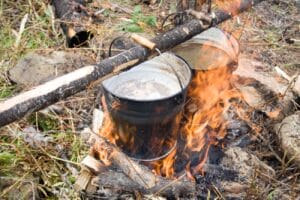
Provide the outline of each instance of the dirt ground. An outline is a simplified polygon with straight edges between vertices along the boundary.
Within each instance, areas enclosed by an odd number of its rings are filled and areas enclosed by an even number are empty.
[[[89,148],[80,131],[91,123],[92,110],[99,104],[97,96],[98,87],[87,90],[56,104],[53,112],[49,109],[33,114],[13,124],[0,128],[0,199],[31,199],[38,193],[39,197],[47,199],[80,199],[80,196],[73,187],[76,176],[80,170],[79,163],[87,154]],[[176,10],[175,0],[162,0],[159,4],[152,6],[142,4],[142,14],[145,19],[153,20],[154,24],[141,21],[138,26],[130,24],[131,29],[129,30],[128,20],[133,19],[135,15],[124,12],[120,7],[133,11],[138,8],[136,4],[129,0],[94,1],[92,8],[98,10],[110,2],[118,6],[113,12],[109,6],[103,10],[103,21],[89,26],[94,35],[88,47],[71,49],[66,48],[64,35],[57,21],[54,16],[48,1],[30,0],[20,0],[16,1],[0,0],[0,101],[29,88],[11,82],[6,72],[18,63],[17,62],[29,52],[36,51],[50,52],[55,50],[74,51],[82,52],[96,63],[104,59],[107,55],[109,42],[114,38],[132,31],[138,31],[148,36],[153,36],[159,33],[159,28],[164,16]],[[241,15],[219,26],[239,38],[241,53],[251,58],[262,62],[267,65],[266,71],[274,71],[274,67],[278,66],[291,76],[300,72],[300,62],[299,1],[289,0],[275,0],[263,2],[252,10]],[[23,34],[18,34],[21,21],[27,13],[28,17]],[[263,189],[253,190],[252,199],[260,199]],[[21,133],[28,129],[36,131],[36,136],[25,136]],[[31,142],[38,140],[38,144]]]

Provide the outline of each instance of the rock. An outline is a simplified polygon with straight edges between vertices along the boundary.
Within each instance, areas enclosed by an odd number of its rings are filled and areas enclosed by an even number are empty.
[[[240,184],[247,183],[251,183],[251,178],[255,175],[256,171],[258,171],[263,174],[267,176],[271,177],[275,176],[275,171],[269,166],[263,162],[259,160],[256,156],[238,147],[232,147],[224,151],[225,155],[222,159],[221,164],[224,167],[226,167],[238,172],[239,179],[241,180]],[[265,177],[261,176],[259,176],[263,179]]]
[[[283,151],[285,151],[290,158],[293,158],[295,163],[300,167],[300,112],[297,112],[297,113],[287,117],[283,119],[281,123],[276,124],[274,128],[279,139],[280,144]]]
[[[92,59],[82,53],[77,51],[75,52],[54,51],[49,53],[39,52],[32,52],[27,54],[18,62],[16,66],[9,70],[9,76],[10,80],[18,84],[31,87],[35,86],[72,71],[86,65],[95,63]]]
[[[239,194],[245,192],[249,187],[250,186],[246,184],[242,184],[237,182],[229,182],[226,181],[222,182],[223,187],[222,188],[225,192],[231,194],[231,195],[234,194]]]
[[[224,154],[221,158],[219,162],[215,164],[205,164],[203,170],[206,174],[203,176],[196,176],[196,179],[199,186],[199,190],[205,193],[207,189],[207,183],[215,185],[220,191],[226,199],[245,199],[248,191],[250,190],[252,184],[263,186],[269,183],[270,177],[274,178],[275,172],[272,168],[260,160],[254,155],[250,153],[239,147],[228,147],[224,152]]]
[[[275,77],[276,77],[276,75],[272,73],[267,71],[269,69],[264,64],[258,61],[252,59],[248,59],[245,55],[241,55],[239,59],[239,63],[238,67],[235,71],[234,74],[243,77],[248,78],[252,78],[258,81],[264,85],[268,87],[268,88],[276,93],[282,93],[286,90],[287,84],[282,83],[278,81]]]
[[[264,64],[254,60],[249,59],[242,55],[239,59],[239,64],[237,70],[233,72],[234,76],[233,83],[236,88],[239,89],[243,96],[245,101],[252,107],[258,110],[263,111],[266,115],[275,120],[282,120],[284,116],[288,115],[295,110],[292,102],[295,98],[292,92],[286,90],[288,87],[288,83],[284,80],[280,80],[275,73],[269,72],[267,67]],[[282,94],[286,94],[283,98],[279,98]]]
[[[239,88],[243,95],[244,99],[251,107],[256,108],[261,107],[265,102],[265,101],[261,95],[257,90],[256,88],[249,86],[245,85],[240,87]]]
[[[296,79],[295,84],[293,88],[293,90],[296,94],[297,95],[300,97],[300,77],[299,75]]]
[[[48,143],[53,142],[53,138],[48,136],[32,127],[33,126],[28,126],[23,129],[23,131],[18,133],[21,137],[23,137],[25,142],[29,144],[32,148],[45,147],[49,146],[48,145]]]

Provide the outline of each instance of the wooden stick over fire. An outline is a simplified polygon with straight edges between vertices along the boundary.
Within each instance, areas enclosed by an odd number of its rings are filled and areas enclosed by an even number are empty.
[[[141,46],[136,46],[118,55],[104,60],[99,64],[92,66],[87,66],[75,71],[55,79],[21,94],[1,102],[0,103],[0,127],[20,119],[26,115],[35,112],[81,91],[85,89],[93,82],[115,71],[116,66],[119,66],[132,60],[138,59],[141,62],[148,58],[152,53],[148,48]],[[198,19],[194,19],[185,24],[175,28],[174,29],[156,37],[152,41],[160,51],[165,51],[185,41],[209,28],[209,25],[203,25],[204,23]],[[231,7],[235,10],[218,10],[212,13],[212,25],[220,23],[232,17],[232,16],[242,12],[250,8],[254,5],[263,1],[264,0],[240,0],[239,4]]]

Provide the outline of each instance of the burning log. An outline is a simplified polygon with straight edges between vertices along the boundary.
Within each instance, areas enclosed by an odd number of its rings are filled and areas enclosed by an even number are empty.
[[[191,196],[195,194],[195,186],[193,183],[186,181],[186,182],[175,180],[173,181],[169,180],[164,183],[157,186],[151,189],[147,190],[140,185],[133,181],[129,178],[123,173],[114,171],[110,171],[101,174],[91,180],[91,184],[98,186],[111,189],[114,193],[121,194],[125,192],[133,193],[134,191],[138,191],[144,194],[153,194],[171,198],[183,196]]]
[[[72,48],[86,44],[87,40],[92,37],[92,36],[91,32],[87,30],[86,26],[84,25],[83,21],[88,21],[89,16],[87,12],[83,9],[87,1],[83,0],[52,0],[52,3],[55,9],[55,13],[57,18],[59,18],[61,22],[61,26],[63,31],[66,36],[67,44],[67,46]]]
[[[100,136],[96,136],[96,141],[94,145],[91,153],[93,157],[99,158],[107,164],[113,164],[123,171],[124,175],[118,172],[105,173],[98,176],[100,179],[98,183],[102,186],[107,185],[113,186],[113,188],[121,188],[125,191],[131,190],[131,192],[139,190],[143,193],[157,194],[170,197],[179,196],[191,194],[195,194],[195,183],[187,180],[185,174],[174,180],[167,179],[160,176],[156,175],[152,172],[146,167],[139,164],[135,161],[130,158],[121,151],[115,146]]]
[[[21,118],[28,114],[32,113],[46,107],[83,90],[93,82],[108,75],[116,70],[120,65],[136,59],[140,61],[144,60],[153,53],[147,47],[138,46],[130,49],[116,56],[104,60],[100,63],[94,66],[87,66],[68,74],[55,79],[26,92],[20,94],[0,103],[0,126],[4,126]],[[167,50],[185,41],[209,28],[210,24],[205,26],[201,20],[196,19],[156,37],[152,40],[156,45],[156,47],[162,51]],[[242,12],[250,8],[254,5],[263,1],[264,0],[241,0],[239,5],[235,5],[233,10],[218,10],[214,12],[212,23],[214,24],[218,24],[231,18],[235,14]]]

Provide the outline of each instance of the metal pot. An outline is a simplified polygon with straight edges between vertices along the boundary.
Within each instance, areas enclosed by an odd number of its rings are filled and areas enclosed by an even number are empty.
[[[239,44],[237,40],[234,36],[217,28],[213,27],[195,36],[189,40],[175,47],[171,51],[180,56],[187,61],[192,69],[199,70],[209,70],[224,66],[230,66],[237,66],[239,53]],[[232,71],[236,68],[232,67]]]
[[[151,160],[162,157],[172,150],[176,145],[179,122],[185,101],[187,89],[191,79],[192,74],[188,65],[184,60],[173,54],[169,53],[165,53],[141,64],[132,69],[106,80],[103,82],[104,94],[106,102],[109,112],[117,131],[117,145],[131,157],[141,160]]]

